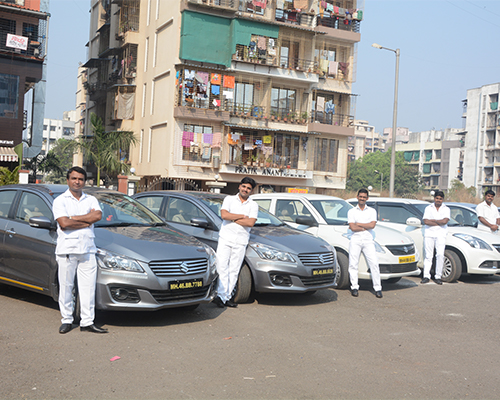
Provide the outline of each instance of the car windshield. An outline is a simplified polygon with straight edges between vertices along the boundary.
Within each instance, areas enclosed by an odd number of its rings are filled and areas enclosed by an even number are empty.
[[[120,193],[106,192],[96,192],[91,194],[97,198],[102,210],[102,219],[95,223],[95,227],[129,226],[133,225],[148,226],[157,226],[164,225],[165,222],[137,201],[127,196]]]
[[[347,213],[353,206],[344,200],[340,199],[327,199],[323,200],[309,200],[314,207],[321,215],[328,225],[348,225]]]
[[[258,217],[256,222],[254,226],[280,226],[285,225],[280,220],[273,215],[263,209],[259,207]],[[200,200],[211,209],[216,216],[222,221],[220,217],[220,211],[223,201],[222,197],[208,197],[199,197]]]

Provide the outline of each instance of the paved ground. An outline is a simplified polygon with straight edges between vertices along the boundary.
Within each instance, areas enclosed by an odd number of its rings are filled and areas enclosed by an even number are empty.
[[[111,330],[107,335],[84,333],[76,329],[65,335],[58,334],[59,312],[52,299],[0,284],[0,399],[250,399],[399,398],[500,398],[498,376],[500,372],[500,320],[498,316],[500,277],[483,278],[467,278],[456,284],[420,286],[418,278],[403,279],[400,283],[385,286],[383,299],[376,299],[367,286],[362,286],[359,298],[354,298],[346,291],[327,290],[311,296],[260,295],[255,302],[232,309],[221,310],[212,305],[201,306],[197,311],[166,310],[153,313],[99,313],[97,322]],[[114,355],[122,358],[111,362]]]

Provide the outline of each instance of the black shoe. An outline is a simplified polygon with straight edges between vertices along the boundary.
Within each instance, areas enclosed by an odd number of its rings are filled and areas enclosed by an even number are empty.
[[[430,282],[429,278],[423,278],[420,283],[422,284],[426,284]]]
[[[351,291],[351,295],[354,297],[358,297],[358,289],[352,289]]]
[[[88,326],[82,327],[80,327],[80,331],[96,333],[108,333],[108,330],[103,328],[99,328],[93,324]]]
[[[382,291],[377,291],[376,290],[375,295],[377,298],[382,298],[383,296]]]
[[[221,298],[217,296],[218,297],[214,298],[212,302],[218,306],[216,307],[223,308],[225,307],[225,305]]]
[[[67,333],[72,330],[72,324],[69,324],[65,323],[60,326],[59,331],[60,334],[64,334]]]
[[[235,308],[239,307],[238,306],[238,304],[236,303],[230,299],[231,300],[226,301],[225,305],[228,307]]]
[[[440,285],[444,284],[443,283],[441,279],[434,279],[435,284]]]

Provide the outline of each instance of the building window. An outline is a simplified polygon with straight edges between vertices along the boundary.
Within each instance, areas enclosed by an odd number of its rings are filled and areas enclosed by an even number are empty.
[[[182,136],[182,159],[186,161],[199,162],[208,163],[212,161],[213,128],[210,126],[205,126],[188,124],[184,124],[184,128]]]
[[[235,97],[234,95],[235,101],[234,108],[236,111],[249,112],[253,103],[254,93],[254,85],[246,83],[236,83],[235,86]]]
[[[19,76],[6,74],[0,74],[0,117],[17,119],[18,109],[19,87]]]
[[[316,139],[315,149],[314,170],[318,171],[333,172],[337,172],[338,155],[338,151],[339,141],[331,139]]]
[[[271,115],[282,118],[290,118],[295,114],[296,96],[296,91],[287,89],[276,88],[272,88],[271,95]]]
[[[3,50],[13,51],[14,49],[6,47],[7,37],[8,34],[16,34],[16,21],[2,18],[0,18],[0,48],[5,49]]]
[[[69,128],[65,127],[64,129],[63,127],[63,135],[69,136],[70,135],[74,135],[75,130],[73,129],[75,128]]]
[[[50,131],[55,131],[56,130],[56,126],[50,126]]]

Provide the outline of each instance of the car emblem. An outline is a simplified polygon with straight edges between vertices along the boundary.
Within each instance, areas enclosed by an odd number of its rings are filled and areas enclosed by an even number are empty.
[[[319,256],[319,260],[322,264],[326,264],[327,262],[327,260],[325,260],[326,256],[327,255],[322,254],[320,255]]]
[[[405,245],[403,249],[405,253],[408,253],[408,249]]]
[[[189,268],[187,264],[184,262],[183,261],[180,265],[180,270],[185,274],[187,274],[189,272]]]

